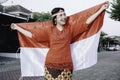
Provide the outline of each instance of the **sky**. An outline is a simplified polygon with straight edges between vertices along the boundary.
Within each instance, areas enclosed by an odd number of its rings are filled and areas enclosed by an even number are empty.
[[[9,0],[6,2],[1,4],[5,6],[8,5],[20,5],[31,11],[36,12],[46,12],[50,11],[49,12],[55,7],[62,7],[64,8],[67,15],[70,15],[83,10],[94,6],[101,3],[106,1],[107,0]],[[106,33],[110,36],[120,36],[120,22],[112,20],[113,19],[109,18],[111,16],[107,13],[106,13],[103,26],[102,29],[102,31]],[[112,2],[114,0],[109,0],[107,1]],[[111,8],[110,6],[108,10]]]

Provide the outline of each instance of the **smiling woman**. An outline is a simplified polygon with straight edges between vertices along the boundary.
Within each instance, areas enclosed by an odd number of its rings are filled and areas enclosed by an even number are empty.
[[[84,11],[80,12],[77,13],[70,16],[66,16],[65,10],[62,8],[54,8],[51,12],[53,19],[52,21],[44,22],[21,23],[11,25],[11,29],[16,30],[18,31],[20,44],[21,44],[21,57],[22,59],[27,58],[27,61],[29,60],[28,58],[30,58],[31,63],[35,63],[35,64],[31,66],[25,65],[29,67],[30,71],[32,71],[34,72],[29,72],[27,69],[28,73],[26,72],[22,74],[25,75],[35,75],[39,76],[40,75],[44,75],[46,80],[72,80],[72,71],[75,70],[83,69],[89,67],[93,65],[97,62],[96,58],[97,44],[99,36],[99,30],[100,30],[103,23],[103,22],[105,11],[108,7],[108,2],[104,2],[104,3],[98,5]],[[92,48],[87,46],[90,45],[94,42],[94,44],[92,46],[93,50],[89,49]],[[83,43],[84,45],[80,45],[82,41],[84,41],[85,40],[88,42],[84,43],[86,42]],[[26,64],[24,59],[23,62],[21,65]],[[87,51],[84,51],[81,49],[86,48]],[[22,67],[22,71],[26,70],[24,68],[26,67]],[[24,55],[28,55],[30,57],[24,57]],[[87,43],[89,43],[89,44],[85,46],[83,46]],[[95,58],[93,58],[87,56],[91,56]],[[38,69],[38,66],[39,66],[40,69]],[[47,49],[47,51],[43,51]],[[95,42],[94,41],[92,40],[95,40]],[[34,67],[36,67],[37,65],[37,68]],[[34,70],[36,71],[35,73]],[[89,55],[88,53],[89,51]]]

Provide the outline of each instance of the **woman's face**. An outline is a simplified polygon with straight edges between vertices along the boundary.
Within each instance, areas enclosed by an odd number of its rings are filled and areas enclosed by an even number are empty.
[[[56,21],[57,25],[65,25],[66,23],[66,15],[64,11],[63,12],[57,13]]]

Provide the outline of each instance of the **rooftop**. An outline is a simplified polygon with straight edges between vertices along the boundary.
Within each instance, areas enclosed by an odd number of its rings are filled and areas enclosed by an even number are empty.
[[[1,13],[3,11],[5,11],[5,13],[14,12],[20,12],[29,13],[33,13],[31,11],[25,8],[20,5],[14,5],[6,6],[0,5],[0,9]]]

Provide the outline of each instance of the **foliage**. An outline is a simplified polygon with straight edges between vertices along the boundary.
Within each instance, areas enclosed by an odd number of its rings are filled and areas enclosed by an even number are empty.
[[[39,20],[39,22],[44,21],[48,21],[52,19],[52,17],[49,12],[45,13],[43,12],[41,13],[34,13],[33,15],[33,19],[38,22]]]
[[[112,4],[111,2],[112,6],[110,7],[112,7],[108,13],[110,13],[110,18],[115,20],[116,21],[120,21],[120,0],[113,0]]]
[[[108,49],[106,48],[114,45],[115,46],[116,45],[120,45],[120,36],[108,36],[106,33],[102,32],[101,33],[99,42],[98,51],[102,51]]]
[[[103,47],[104,44],[103,44],[105,40],[105,37],[107,34],[103,32],[101,32],[100,38],[99,42],[98,51],[101,51]]]

